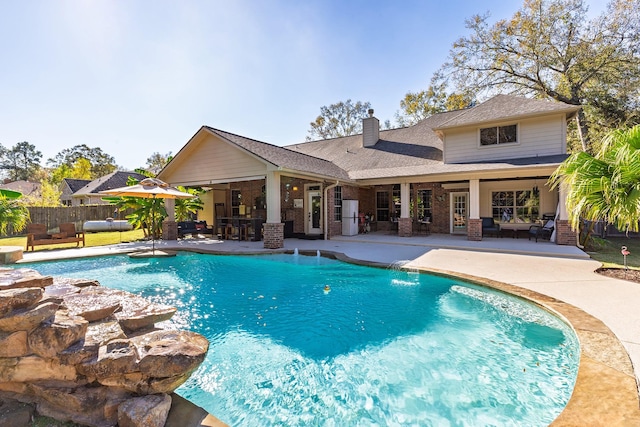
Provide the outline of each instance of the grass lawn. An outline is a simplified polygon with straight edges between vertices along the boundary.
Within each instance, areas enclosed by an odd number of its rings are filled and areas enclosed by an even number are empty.
[[[86,247],[101,246],[141,240],[145,237],[142,229],[127,231],[120,232],[116,231],[112,232],[85,233],[85,243]],[[20,246],[26,249],[26,236],[21,236],[19,237],[10,237],[0,239],[0,246]],[[34,251],[69,248],[73,248],[76,247],[76,243],[68,243],[64,244],[60,244],[36,246]]]
[[[624,268],[624,261],[621,252],[621,247],[625,245],[630,253],[627,257],[627,267],[634,269],[640,269],[640,237],[609,237],[605,239],[594,238],[594,244],[589,248],[585,249],[592,258],[603,263],[603,267],[608,268]]]

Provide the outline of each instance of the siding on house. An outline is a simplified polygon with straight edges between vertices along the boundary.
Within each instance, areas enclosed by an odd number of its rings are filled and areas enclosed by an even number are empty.
[[[179,163],[189,167],[181,167],[176,163],[163,175],[163,179],[176,185],[201,185],[218,180],[226,182],[244,178],[250,176],[265,175],[267,171],[267,166],[259,160],[213,135],[206,135],[195,144],[189,148],[188,153],[183,153]]]
[[[452,129],[445,131],[444,146],[444,163],[460,163],[506,159],[527,158],[562,154],[566,154],[566,127],[564,115],[558,115],[554,117],[545,117],[498,123],[484,124],[480,127],[507,125],[518,123],[518,142],[486,146],[480,146],[479,139],[479,132],[480,126],[465,128],[461,130]]]

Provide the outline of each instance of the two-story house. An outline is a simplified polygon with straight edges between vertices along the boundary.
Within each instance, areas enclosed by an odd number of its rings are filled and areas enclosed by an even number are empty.
[[[498,95],[483,103],[468,109],[436,114],[410,127],[381,131],[372,111],[363,121],[363,134],[280,147],[205,126],[195,134],[160,173],[158,177],[172,184],[205,188],[203,218],[214,223],[216,216],[248,216],[264,218],[264,245],[268,248],[282,247],[284,237],[295,234],[328,238],[342,233],[343,200],[358,200],[358,211],[370,218],[373,229],[409,236],[416,232],[422,221],[429,221],[431,232],[467,235],[470,240],[482,240],[481,217],[492,217],[506,229],[523,229],[546,215],[556,218],[557,244],[575,244],[575,235],[568,224],[563,195],[547,186],[548,177],[566,157],[567,121],[575,115],[579,107],[561,103],[503,95]]]

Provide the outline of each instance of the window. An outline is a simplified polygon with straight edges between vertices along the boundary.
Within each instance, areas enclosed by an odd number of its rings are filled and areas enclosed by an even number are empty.
[[[337,221],[341,221],[342,217],[342,187],[337,185],[334,189],[334,220]]]
[[[492,127],[480,129],[480,145],[483,146],[517,142],[517,125],[513,125]]]
[[[389,221],[389,191],[380,191],[376,193],[376,221]]]
[[[416,217],[419,220],[427,219],[432,220],[432,190],[421,189],[417,191]]]
[[[522,190],[510,191],[492,192],[492,216],[496,221],[505,222],[515,222],[526,223],[533,222],[539,218],[539,191],[535,190]]]

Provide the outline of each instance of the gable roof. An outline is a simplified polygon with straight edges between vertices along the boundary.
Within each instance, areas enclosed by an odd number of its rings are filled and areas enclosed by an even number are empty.
[[[0,188],[8,190],[16,191],[20,192],[24,196],[34,195],[35,196],[40,197],[41,188],[41,184],[38,182],[31,182],[23,180],[10,182],[0,185]]]
[[[144,175],[134,172],[120,171],[116,171],[96,179],[88,183],[73,194],[74,196],[91,195],[106,190],[126,186],[127,181],[130,176],[139,180],[146,178]]]
[[[91,182],[91,180],[83,179],[64,178],[63,180],[66,184],[72,193],[74,193],[79,190],[83,187]]]
[[[294,151],[284,147],[277,146],[238,135],[206,126],[204,128],[214,134],[269,163],[277,167],[294,171],[305,172],[324,175],[328,177],[340,179],[349,179],[347,172],[327,159],[316,157],[303,153]]]
[[[203,125],[159,175],[170,172],[175,160],[188,151],[184,149],[197,141],[196,137],[204,132],[210,133],[261,161],[285,171],[302,174],[309,174],[346,181],[384,179],[452,173],[457,174],[467,172],[489,172],[527,167],[536,168],[555,167],[567,157],[563,154],[504,160],[450,163],[443,163],[443,143],[439,136],[441,129],[470,126],[476,124],[548,115],[564,114],[570,118],[580,107],[557,102],[531,99],[508,95],[498,95],[483,103],[468,109],[437,113],[412,126],[380,131],[378,140],[374,145],[364,147],[362,134],[345,137],[278,146]]]
[[[518,118],[532,117],[554,113],[563,113],[571,115],[578,111],[582,107],[554,101],[525,98],[511,95],[497,95],[492,98],[478,105],[462,111],[461,114],[457,115],[449,120],[434,127],[434,131],[453,128],[480,124],[481,123],[512,120]]]

